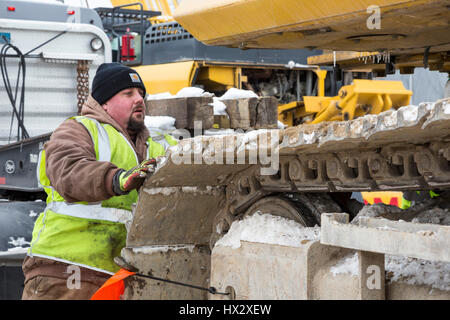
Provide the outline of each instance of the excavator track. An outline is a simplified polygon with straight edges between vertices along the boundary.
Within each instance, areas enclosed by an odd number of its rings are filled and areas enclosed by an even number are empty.
[[[292,219],[306,226],[313,226],[320,222],[320,213],[349,211],[334,196],[357,191],[403,190],[441,190],[450,189],[450,98],[433,102],[391,110],[375,115],[369,115],[349,121],[302,125],[282,130],[263,130],[220,136],[202,136],[181,140],[178,145],[170,148],[166,157],[162,159],[154,175],[146,181],[140,193],[133,220],[128,229],[127,247],[121,251],[125,261],[154,276],[171,278],[163,269],[157,270],[148,264],[149,258],[148,253],[163,248],[177,248],[163,261],[181,276],[186,275],[181,270],[209,269],[209,256],[215,242],[228,231],[234,221],[261,210]],[[175,294],[171,296],[166,289],[158,287],[157,292],[164,292],[164,298],[181,298]],[[206,297],[191,292],[188,297],[201,299]],[[128,292],[128,297],[137,297],[139,293]],[[153,294],[142,298],[162,298]],[[187,263],[186,254],[192,258]]]
[[[202,136],[182,141],[178,147],[173,149],[164,164],[146,184],[145,187],[202,186],[226,186],[226,206],[231,215],[240,214],[258,200],[270,194],[288,192],[341,192],[360,191],[448,189],[450,185],[450,104],[448,99],[436,102],[406,107],[376,115],[370,115],[344,122],[331,122],[314,125],[302,125],[284,130],[254,131],[249,139],[240,139],[239,135],[233,136],[206,137]],[[251,160],[251,153],[255,151],[258,143],[258,152],[263,150],[269,153],[277,147],[279,155],[279,171],[274,175],[261,174],[261,164],[226,164],[227,157],[231,151],[235,157],[240,152],[246,151],[246,161]],[[210,163],[220,158],[225,164]],[[203,153],[198,152],[200,144],[204,146]],[[191,164],[179,163],[180,159],[186,160]],[[230,150],[230,141],[234,143],[234,150]],[[274,134],[280,139],[274,142]],[[218,158],[217,153],[224,153]]]

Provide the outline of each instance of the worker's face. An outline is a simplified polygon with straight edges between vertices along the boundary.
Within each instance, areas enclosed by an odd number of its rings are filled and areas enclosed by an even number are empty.
[[[124,130],[128,130],[136,132],[145,127],[144,121],[145,117],[145,105],[143,97],[142,98],[143,92],[140,88],[128,88],[120,91],[104,104],[102,107]]]

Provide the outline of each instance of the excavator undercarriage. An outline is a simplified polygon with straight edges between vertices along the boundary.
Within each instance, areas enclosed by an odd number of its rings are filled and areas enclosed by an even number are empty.
[[[128,238],[117,264],[153,279],[137,276],[126,278],[124,299],[450,299],[449,267],[450,139],[450,102],[449,98],[408,107],[411,92],[386,82],[355,80],[351,86],[343,86],[336,97],[324,97],[324,84],[316,90],[319,97],[305,97],[303,105],[289,100],[278,111],[278,119],[292,126],[286,129],[261,130],[218,136],[198,136],[182,140],[162,158],[154,175],[146,180],[141,190],[132,221],[127,224]],[[381,1],[344,2],[278,1],[213,0],[208,2],[184,0],[174,14],[175,19],[198,40],[208,45],[219,45],[243,49],[256,48],[289,49],[298,48],[359,51],[358,62],[364,70],[369,69],[381,75],[391,73],[396,69],[409,74],[419,65],[443,72],[449,72],[448,2],[443,0]],[[266,217],[273,216],[294,223],[314,235],[293,245],[246,240],[239,241],[239,247],[224,245],[224,239],[234,234],[233,227],[261,214]],[[405,210],[392,206],[365,206],[351,197],[352,192],[405,191],[439,194],[438,198],[429,200]],[[414,259],[415,269],[432,264],[441,271],[438,283],[409,281],[411,274],[402,273],[406,280],[401,282],[392,265],[403,259]],[[335,270],[342,260],[356,261],[356,274],[343,275]],[[383,64],[375,63],[373,52],[383,58]],[[366,63],[364,53],[373,57],[371,66]],[[265,225],[263,229],[270,233],[270,226]],[[336,54],[333,50],[333,61],[336,65]],[[383,90],[374,90],[378,84]],[[424,213],[432,218],[423,219]]]
[[[122,259],[145,274],[202,286],[219,285],[208,282],[218,278],[211,275],[211,257],[216,241],[227,233],[234,222],[256,213],[267,213],[293,220],[306,227],[320,226],[324,214],[348,213],[351,219],[357,215],[362,205],[350,197],[352,191],[407,190],[434,190],[444,194],[450,187],[450,100],[445,100],[406,107],[348,121],[302,125],[282,130],[261,130],[222,136],[201,136],[181,140],[178,146],[172,147],[152,177],[148,179],[141,190],[133,220],[128,227],[127,247],[122,250]],[[203,291],[136,277],[127,281],[124,298],[205,299],[208,295]]]

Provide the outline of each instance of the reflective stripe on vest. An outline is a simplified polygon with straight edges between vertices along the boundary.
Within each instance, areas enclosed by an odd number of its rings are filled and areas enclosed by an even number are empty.
[[[132,219],[132,215],[131,211],[126,210],[122,209],[112,208],[106,208],[101,206],[101,204],[91,204],[93,203],[85,204],[74,204],[63,202],[51,202],[46,208],[58,213],[74,217],[88,219],[99,220],[103,220],[113,222],[124,223]]]
[[[93,141],[96,154],[97,160],[102,161],[111,161],[111,151],[109,138],[108,134],[104,128],[97,120],[85,117],[75,117],[71,119],[73,119],[80,123],[80,124],[84,125],[90,134]],[[89,124],[91,123],[95,124],[97,131],[97,139],[93,134],[92,129]]]
[[[29,254],[65,262],[105,272],[117,272],[118,266],[113,262],[114,257],[120,255],[120,250],[125,246],[126,230],[124,223],[132,219],[131,204],[137,201],[138,195],[136,190],[132,190],[128,195],[114,196],[99,203],[80,202],[76,203],[67,203],[64,199],[51,185],[45,171],[45,163],[46,159],[45,150],[41,150],[38,171],[38,179],[48,195],[46,209],[37,219],[34,227]],[[110,125],[101,123],[86,117],[71,118],[83,125],[88,131],[93,141],[96,159],[114,163],[118,167],[128,170],[138,164],[138,158],[131,144],[123,134]],[[165,154],[166,145],[156,142],[149,138],[147,142],[149,148],[148,153],[155,157]],[[166,136],[168,145],[173,145],[177,143],[172,137]]]
[[[38,177],[47,194],[47,206],[44,212],[40,214],[35,224],[29,254],[74,264],[105,272],[117,272],[118,266],[113,262],[114,257],[120,255],[120,250],[125,246],[126,230],[124,223],[132,219],[131,205],[137,201],[138,195],[136,189],[126,195],[112,197],[99,203],[80,202],[76,203],[67,203],[64,199],[51,185],[45,171],[45,151],[43,150],[40,157]],[[97,160],[113,162],[117,167],[128,170],[137,165],[138,161],[136,153],[131,145],[121,133],[113,127],[85,117],[71,118],[83,125],[88,131],[92,139]]]

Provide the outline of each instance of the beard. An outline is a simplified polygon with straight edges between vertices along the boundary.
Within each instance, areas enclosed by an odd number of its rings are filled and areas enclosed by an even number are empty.
[[[127,129],[132,132],[134,132],[136,133],[144,129],[145,127],[145,123],[143,119],[141,120],[139,120],[135,119],[131,116],[129,120],[127,125],[128,125]]]

